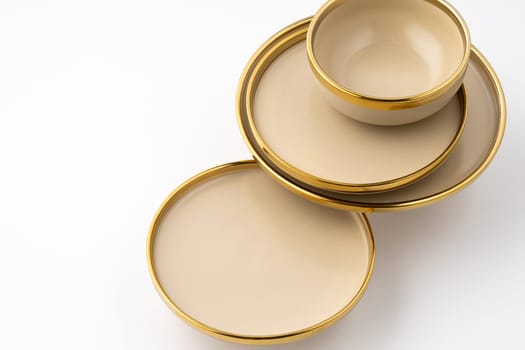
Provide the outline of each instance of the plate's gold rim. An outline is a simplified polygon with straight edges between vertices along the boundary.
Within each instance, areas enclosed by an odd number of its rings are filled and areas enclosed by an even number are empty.
[[[381,110],[393,110],[406,109],[421,106],[435,101],[443,96],[461,80],[462,80],[468,66],[470,52],[472,47],[469,29],[460,13],[450,4],[446,1],[442,0],[424,0],[445,12],[449,18],[453,20],[460,31],[465,49],[461,60],[455,72],[444,82],[432,89],[415,95],[398,98],[383,98],[361,94],[346,88],[330,77],[321,67],[315,55],[313,44],[316,34],[324,18],[335,8],[341,5],[346,0],[330,0],[323,5],[313,17],[307,39],[307,55],[313,72],[320,83],[333,93],[348,102],[364,107]]]
[[[458,92],[463,109],[459,126],[451,142],[439,156],[420,169],[410,174],[394,179],[379,182],[356,184],[339,182],[326,179],[309,174],[301,170],[282,159],[267,144],[259,133],[254,120],[252,109],[253,100],[259,83],[268,68],[279,55],[294,45],[305,40],[311,18],[306,18],[287,27],[266,41],[252,57],[246,67],[241,77],[237,95],[237,114],[246,116],[249,125],[244,125],[244,118],[239,118],[241,128],[248,127],[251,131],[262,151],[279,169],[306,184],[325,190],[352,193],[367,193],[384,191],[396,189],[416,181],[427,175],[440,165],[452,151],[462,135],[467,120],[468,102],[463,84]]]
[[[365,229],[369,250],[368,271],[359,290],[348,303],[340,311],[328,318],[314,325],[307,328],[288,333],[263,336],[257,336],[237,334],[217,329],[200,322],[183,311],[167,294],[161,285],[155,270],[153,259],[153,244],[159,223],[168,208],[188,192],[208,180],[225,174],[245,169],[260,168],[255,160],[247,160],[220,165],[198,174],[181,184],[165,199],[156,213],[151,223],[147,239],[146,254],[149,272],[157,291],[163,300],[173,312],[191,326],[207,334],[223,340],[237,343],[261,345],[280,344],[305,338],[315,334],[329,326],[342,317],[355,306],[363,294],[370,280],[375,260],[375,244],[371,227],[367,217],[362,213],[357,213]]]
[[[498,127],[493,140],[492,147],[481,164],[461,181],[455,185],[443,191],[424,197],[412,200],[400,202],[382,203],[373,203],[344,201],[337,199],[314,193],[288,180],[271,167],[258,151],[248,135],[249,130],[247,128],[240,110],[241,104],[237,104],[237,121],[246,144],[253,156],[265,171],[278,182],[288,189],[302,197],[320,204],[335,208],[346,210],[355,210],[363,212],[375,212],[398,211],[418,208],[428,205],[450,196],[464,188],[478,177],[488,166],[495,156],[501,144],[505,131],[507,115],[506,103],[504,93],[500,82],[493,68],[483,54],[472,44],[472,54],[470,59],[478,59],[485,70],[490,82],[498,95],[493,97],[495,97],[500,111]],[[293,24],[288,28],[290,32],[307,25],[310,23],[310,17]],[[238,85],[237,100],[240,100],[244,89],[242,85]],[[286,37],[280,33],[273,38]],[[249,71],[245,71],[245,75]]]

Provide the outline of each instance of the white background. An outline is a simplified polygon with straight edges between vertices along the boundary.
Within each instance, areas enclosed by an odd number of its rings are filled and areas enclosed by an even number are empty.
[[[16,1],[0,0],[0,349],[242,349],[247,347],[211,339],[186,325],[167,309],[153,287],[146,267],[145,244],[149,222],[163,199],[183,180],[212,166],[251,157],[236,125],[234,101],[238,79],[248,58],[266,38],[292,22],[313,14],[323,1],[288,0],[254,1]],[[469,22],[473,41],[493,64],[501,79],[508,101],[508,128],[500,152],[486,172],[475,183],[457,195],[438,204],[411,212],[370,216],[377,243],[377,264],[367,292],[356,308],[339,323],[319,335],[297,343],[274,347],[278,349],[525,349],[525,222],[524,204],[525,98],[524,65],[525,3],[521,1],[455,0],[454,4]]]

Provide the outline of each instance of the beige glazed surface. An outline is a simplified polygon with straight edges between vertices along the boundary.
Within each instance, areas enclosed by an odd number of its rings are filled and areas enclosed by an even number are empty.
[[[440,1],[404,0],[334,0],[328,2],[314,17],[309,38],[311,42],[310,58],[314,72],[327,89],[323,89],[332,105],[343,113],[353,118],[374,124],[393,125],[416,121],[435,112],[451,98],[460,86],[470,48],[468,31],[461,18]],[[441,89],[439,100],[402,105],[388,104],[388,101],[409,102],[437,89]],[[368,105],[366,99],[347,100],[348,95],[366,97],[376,101]],[[349,93],[336,94],[336,86]]]
[[[468,69],[464,82],[468,102],[468,116],[463,134],[461,138],[446,160],[438,169],[423,179],[400,189],[376,194],[346,194],[322,190],[311,186],[281,171],[273,161],[268,158],[248,124],[247,116],[239,114],[239,123],[246,141],[255,157],[272,177],[293,192],[318,203],[334,207],[367,211],[380,210],[400,210],[429,204],[446,197],[463,188],[477,177],[488,165],[495,155],[502,140],[506,121],[506,111],[505,100],[501,86],[495,73],[488,62],[477,49],[473,48]],[[281,40],[293,40],[295,32],[308,25],[308,20],[289,26],[289,32],[282,36]]]
[[[266,146],[265,151],[284,172],[289,165],[300,179],[299,174],[307,174],[301,180],[314,186],[331,190],[350,192],[372,191],[395,188],[403,184],[403,178],[418,173],[422,176],[437,166],[443,155],[458,140],[465,116],[463,95],[458,93],[446,107],[431,117],[419,122],[395,127],[376,126],[359,122],[342,115],[330,107],[319,94],[314,78],[309,69],[304,40],[279,55],[262,75],[253,97],[253,121],[252,128]]]
[[[158,287],[171,306],[188,321],[206,332],[240,342],[273,341],[270,337],[282,338],[307,335],[313,329],[320,328],[349,309],[361,294],[368,279],[373,261],[373,242],[366,218],[362,215],[319,206],[292,194],[276,184],[252,161],[208,174],[206,179],[187,184],[172,194],[153,224],[149,243],[151,268]]]

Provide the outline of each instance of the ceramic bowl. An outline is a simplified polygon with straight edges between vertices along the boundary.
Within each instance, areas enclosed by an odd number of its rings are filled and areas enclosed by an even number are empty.
[[[443,108],[459,89],[468,66],[471,44],[468,28],[459,13],[444,0],[330,0],[314,15],[307,37],[307,52],[311,68],[329,104],[343,114],[363,122],[380,125],[400,125],[418,121],[431,115]]]

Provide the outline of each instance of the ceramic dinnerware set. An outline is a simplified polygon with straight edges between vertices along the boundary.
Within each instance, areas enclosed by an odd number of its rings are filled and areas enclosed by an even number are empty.
[[[275,344],[307,337],[332,324],[352,308],[364,292],[373,268],[374,244],[371,228],[364,212],[411,209],[438,201],[463,188],[483,172],[495,155],[503,136],[506,114],[503,92],[495,73],[486,59],[471,43],[468,28],[459,13],[444,0],[329,0],[314,16],[290,25],[269,39],[253,56],[242,75],[237,96],[237,113],[240,130],[255,160],[227,164],[207,170],[185,182],[169,195],[153,219],[147,243],[148,262],[155,286],[168,306],[187,322],[202,331],[225,340],[254,344]]]

